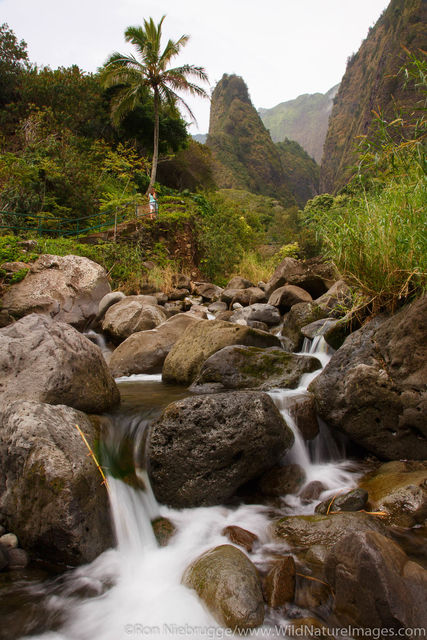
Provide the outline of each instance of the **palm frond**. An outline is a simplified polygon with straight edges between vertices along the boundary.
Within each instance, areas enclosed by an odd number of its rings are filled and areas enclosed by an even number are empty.
[[[191,77],[194,77],[204,82],[208,82],[208,77],[206,73],[204,68],[198,66],[186,64],[180,67],[172,68],[167,71],[168,75],[179,75]]]

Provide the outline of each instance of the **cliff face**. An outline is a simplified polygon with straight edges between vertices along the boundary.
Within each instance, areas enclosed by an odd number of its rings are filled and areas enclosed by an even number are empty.
[[[320,93],[299,95],[296,99],[284,102],[270,109],[260,108],[259,114],[264,124],[269,131],[274,142],[281,142],[286,138],[297,141],[310,156],[320,163],[322,156],[322,152],[328,126],[328,122],[333,104],[333,100],[340,85],[336,85],[325,94]]]
[[[285,140],[276,144],[282,163],[284,181],[294,196],[298,206],[302,208],[308,200],[312,198],[319,193],[319,165],[314,161],[297,141],[285,139]]]
[[[231,188],[244,189],[251,192],[274,197],[289,205],[294,204],[294,198],[285,182],[279,153],[250,99],[247,88],[242,78],[234,75],[224,75],[215,88],[212,95],[209,132],[206,144],[211,148],[216,164],[214,173],[215,181],[220,188]]]
[[[403,90],[401,82],[396,78],[396,74],[405,62],[406,57],[402,45],[414,52],[419,48],[425,48],[427,39],[427,2],[423,0],[392,0],[374,27],[370,31],[357,53],[348,62],[347,68],[334,102],[324,147],[320,176],[320,192],[334,192],[345,184],[352,173],[352,168],[357,160],[355,149],[356,137],[368,133],[372,118],[372,110],[377,110],[379,106],[389,118],[393,116],[396,103],[411,105],[411,93]]]

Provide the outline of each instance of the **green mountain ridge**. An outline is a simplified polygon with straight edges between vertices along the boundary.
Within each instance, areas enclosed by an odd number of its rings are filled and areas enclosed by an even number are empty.
[[[281,142],[286,138],[297,141],[316,162],[321,162],[323,146],[327,131],[329,119],[333,104],[333,100],[339,88],[339,83],[326,93],[302,94],[295,99],[283,102],[270,109],[260,108],[258,112],[265,126],[270,132],[273,142]]]

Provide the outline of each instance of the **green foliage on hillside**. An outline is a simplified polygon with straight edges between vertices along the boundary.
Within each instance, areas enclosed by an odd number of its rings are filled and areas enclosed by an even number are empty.
[[[318,93],[300,95],[296,99],[284,102],[272,108],[259,108],[259,114],[265,126],[269,131],[274,142],[281,142],[286,138],[297,141],[309,155],[314,158],[316,162],[320,163],[322,156],[323,146],[327,131],[329,117],[332,107],[333,99],[340,85],[336,85],[325,94]]]
[[[386,309],[392,310],[412,296],[423,294],[427,285],[427,164],[426,156],[427,128],[427,57],[418,58],[411,54],[407,65],[397,77],[401,90],[409,89],[416,97],[413,108],[404,114],[400,111],[388,120],[383,112],[376,115],[370,135],[363,139],[359,152],[361,156],[357,175],[349,186],[338,196],[322,195],[308,202],[304,210],[303,216],[309,228],[315,232],[322,248],[351,283],[365,294],[373,310]]]
[[[283,142],[280,142],[276,145],[278,149],[282,164],[284,176],[289,188],[293,193],[298,206],[303,207],[308,200],[318,194],[319,190],[319,175],[320,167],[316,163],[314,159],[310,157],[298,142],[286,138]]]
[[[215,170],[215,180],[220,187],[227,188],[242,189],[256,193],[277,198],[287,205],[293,204],[293,197],[284,183],[281,161],[277,150],[250,100],[246,85],[240,77],[224,75],[212,94],[210,126],[207,143],[217,162]]]
[[[415,52],[420,48],[424,48],[427,40],[427,3],[423,0],[392,0],[374,27],[370,31],[357,53],[348,60],[347,68],[334,102],[324,149],[324,159],[321,166],[320,191],[334,192],[343,187],[356,170],[358,155],[355,149],[355,141],[358,136],[367,135],[373,119],[373,110],[380,108],[388,119],[393,119],[397,105],[410,109],[416,99],[415,92],[404,91],[402,84],[397,81],[397,71],[405,62],[406,55],[402,45]]]

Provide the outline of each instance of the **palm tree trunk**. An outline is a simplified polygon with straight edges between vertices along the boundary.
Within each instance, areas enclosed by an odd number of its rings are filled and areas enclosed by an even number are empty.
[[[159,97],[157,87],[154,90],[154,136],[153,153],[151,174],[150,178],[150,182],[147,190],[147,194],[149,193],[155,182],[157,169],[158,159],[159,137]]]

